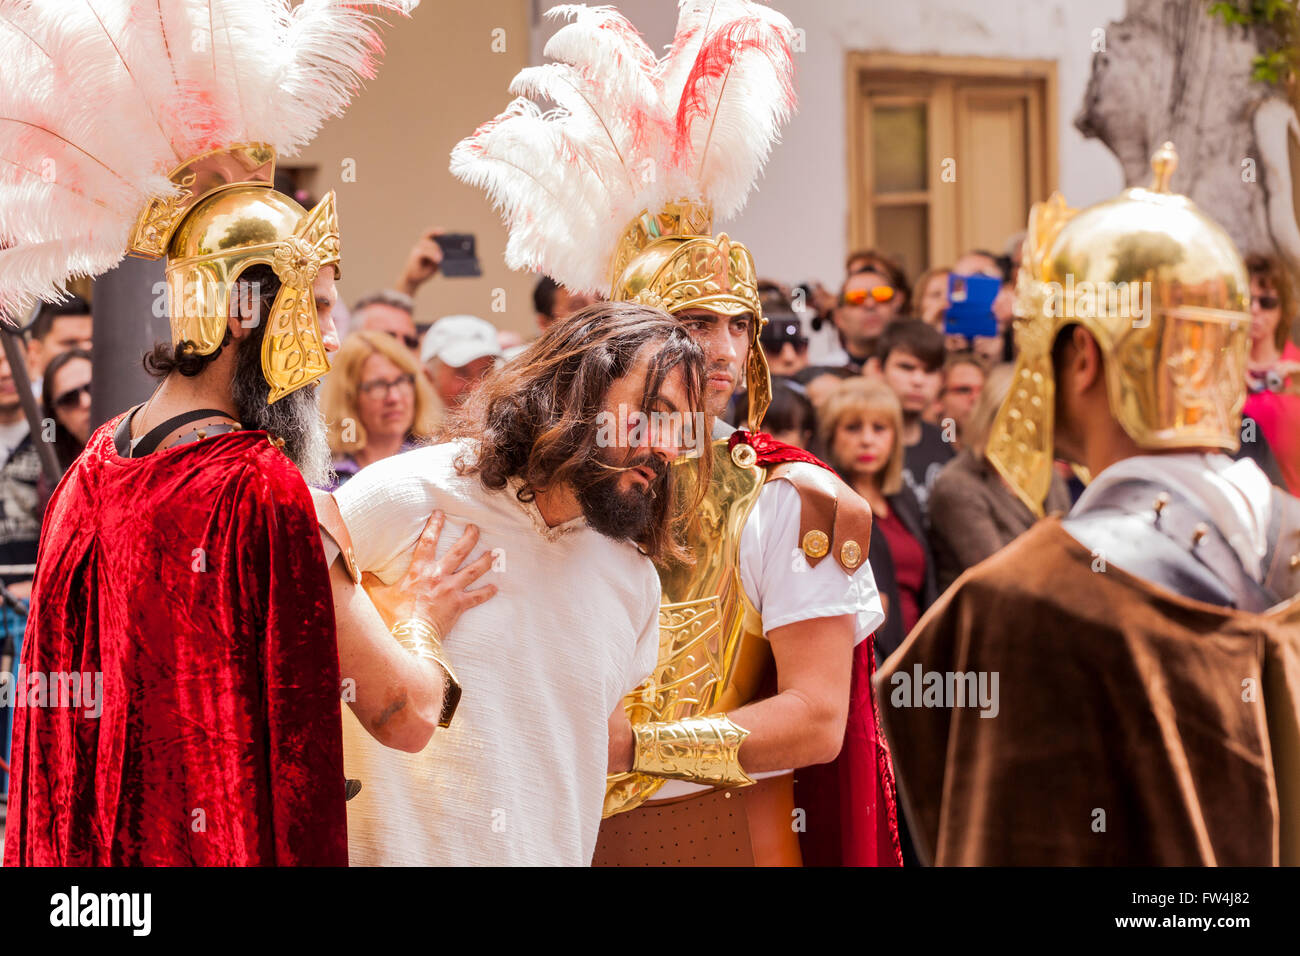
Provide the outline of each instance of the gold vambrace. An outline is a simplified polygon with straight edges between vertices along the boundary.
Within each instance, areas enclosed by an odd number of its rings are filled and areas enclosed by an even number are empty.
[[[739,748],[749,731],[737,725],[725,714],[634,724],[635,750],[632,768],[634,772],[724,787],[741,787],[755,783],[741,768],[738,756]]]
[[[461,685],[443,651],[437,629],[426,621],[414,618],[395,624],[390,632],[400,646],[416,658],[434,663],[444,671],[448,680],[443,707],[438,726],[445,728],[449,726],[462,695]]]

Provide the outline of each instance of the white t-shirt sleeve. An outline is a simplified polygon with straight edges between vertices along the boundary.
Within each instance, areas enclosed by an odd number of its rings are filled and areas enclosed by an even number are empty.
[[[646,599],[642,613],[642,626],[636,640],[624,693],[629,693],[640,685],[652,672],[657,662],[660,636],[659,613],[661,598],[661,587],[658,575],[651,567],[647,576]]]
[[[867,638],[884,620],[883,607],[869,562],[864,560],[851,576],[830,554],[811,567],[799,546],[801,503],[797,489],[788,481],[781,479],[766,482],[741,534],[739,558],[742,583],[748,598],[762,616],[765,637],[775,628],[800,621],[851,614],[855,615],[855,644]],[[868,542],[859,542],[865,554]]]
[[[435,451],[435,445],[402,453],[379,461],[363,469],[333,493],[350,534],[358,569],[376,574],[385,584],[393,584],[407,568],[415,545],[432,511],[438,506],[436,486],[423,477],[421,462]]]

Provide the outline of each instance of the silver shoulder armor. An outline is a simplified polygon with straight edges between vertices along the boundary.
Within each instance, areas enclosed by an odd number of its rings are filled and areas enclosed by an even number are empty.
[[[1076,540],[1109,563],[1175,594],[1216,605],[1261,613],[1300,592],[1300,502],[1278,489],[1274,490],[1267,551],[1261,563],[1263,579],[1257,582],[1242,566],[1240,559],[1216,526],[1197,506],[1152,481],[1133,479],[1110,487],[1083,512],[1073,511],[1061,524]]]

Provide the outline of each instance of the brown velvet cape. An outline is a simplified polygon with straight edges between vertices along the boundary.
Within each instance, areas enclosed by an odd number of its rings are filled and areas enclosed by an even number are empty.
[[[938,865],[1258,865],[1300,863],[1300,598],[1258,615],[1186,600],[1100,561],[1066,532],[1057,518],[1048,518],[961,577],[927,613],[876,676],[875,687],[904,805],[921,860]],[[923,706],[927,672],[984,672],[987,690],[997,672],[997,716],[981,717],[981,706]],[[955,692],[941,703],[961,703]],[[931,678],[931,702],[940,697]]]

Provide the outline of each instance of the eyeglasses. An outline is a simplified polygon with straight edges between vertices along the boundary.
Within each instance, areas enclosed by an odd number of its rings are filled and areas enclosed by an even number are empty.
[[[1278,307],[1280,303],[1279,297],[1272,295],[1260,295],[1255,297],[1255,301],[1261,309],[1270,310]]]
[[[415,380],[412,374],[404,374],[391,380],[378,379],[362,383],[359,387],[360,392],[370,398],[386,398],[392,388],[405,390],[414,388]]]
[[[56,397],[54,401],[55,406],[64,410],[72,410],[82,405],[83,397],[88,400],[91,394],[91,383],[86,383],[85,385],[75,388]]]
[[[866,289],[858,289],[846,290],[842,296],[842,304],[859,306],[865,304],[869,298],[878,303],[885,303],[891,301],[897,293],[892,286],[882,285]]]

